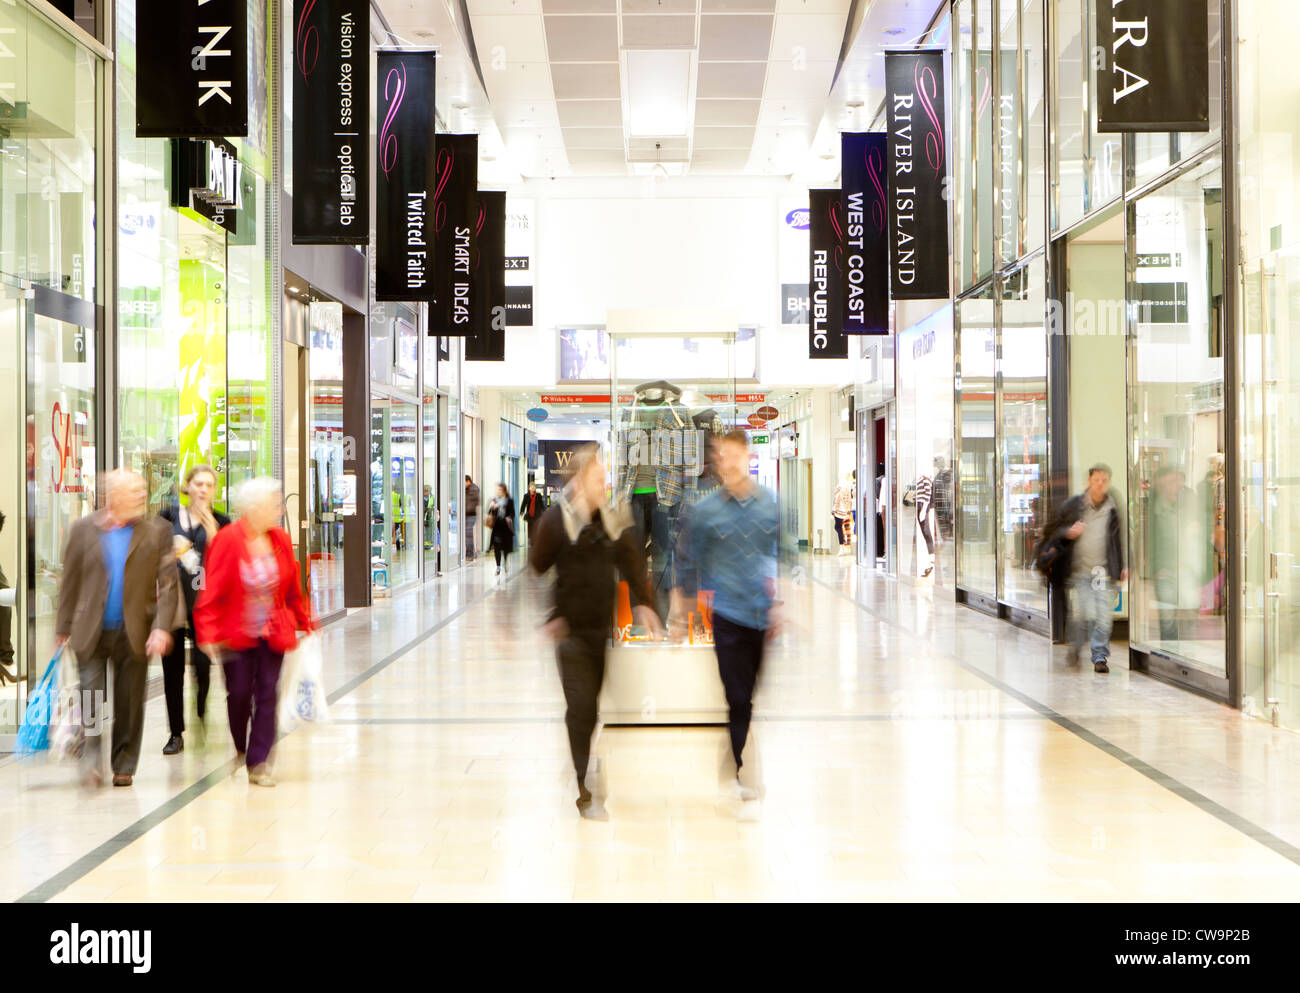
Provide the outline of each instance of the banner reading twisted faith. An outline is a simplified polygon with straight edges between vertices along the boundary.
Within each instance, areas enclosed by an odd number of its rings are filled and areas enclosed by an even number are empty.
[[[845,219],[844,334],[884,335],[889,333],[889,288],[886,175],[887,135],[883,132],[842,134],[842,172],[841,203]]]
[[[473,329],[472,270],[477,220],[477,135],[438,134],[436,138],[436,181],[432,200],[435,265],[435,305],[430,309],[429,335],[467,336]]]
[[[810,267],[809,358],[848,358],[848,341],[843,332],[843,276],[845,268],[844,226],[839,189],[829,190],[810,190]]]
[[[136,137],[179,137],[226,138],[247,136],[249,111],[247,0],[206,0],[201,4],[171,0],[136,0]]]
[[[504,361],[506,317],[505,300],[505,274],[506,192],[481,192],[477,193],[477,214],[474,257],[472,271],[472,301],[473,311],[472,332],[466,340],[465,359],[470,360]]]
[[[943,51],[886,52],[886,97],[889,145],[888,163],[890,292],[894,300],[947,298],[949,294],[949,252],[946,149],[944,122],[945,105]]]
[[[434,302],[433,260],[434,124],[436,53],[383,51],[377,53],[376,239],[376,300]]]
[[[368,169],[369,165],[369,0],[295,0],[293,62],[293,242],[299,244],[367,244],[369,237]]]

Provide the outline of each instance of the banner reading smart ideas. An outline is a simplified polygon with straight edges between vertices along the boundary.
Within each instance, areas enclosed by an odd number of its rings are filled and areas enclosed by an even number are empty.
[[[369,165],[369,0],[295,0],[293,62],[293,242],[299,244],[367,244],[369,235],[368,169]]]
[[[376,300],[385,301],[434,302],[433,260],[434,120],[436,53],[381,51],[377,53],[376,234]]]
[[[504,361],[506,317],[505,296],[506,192],[481,192],[477,194],[478,209],[475,236],[475,250],[471,276],[473,317],[472,332],[466,340],[466,360]]]
[[[939,49],[913,52],[889,52],[885,53],[887,118],[889,150],[888,161],[890,294],[894,300],[939,299],[949,296],[949,266],[948,209],[946,197],[947,163],[943,53]]]
[[[435,306],[430,309],[429,334],[467,336],[474,328],[472,289],[472,273],[477,222],[477,134],[437,134],[436,139],[436,179],[432,202],[435,261]]]

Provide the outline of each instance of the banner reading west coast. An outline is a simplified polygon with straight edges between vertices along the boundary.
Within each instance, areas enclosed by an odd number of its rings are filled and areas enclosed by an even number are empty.
[[[886,183],[887,136],[884,132],[842,134],[842,172],[841,201],[845,223],[844,332],[848,334],[884,335],[889,333],[888,213]]]

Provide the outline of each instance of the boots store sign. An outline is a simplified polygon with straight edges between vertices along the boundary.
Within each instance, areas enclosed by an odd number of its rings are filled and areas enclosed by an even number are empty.
[[[1098,57],[1106,60],[1098,72],[1098,132],[1142,132],[1209,131],[1209,99],[1208,6],[1186,0],[1096,0]]]
[[[136,0],[136,132],[138,137],[246,137],[248,132],[248,33],[246,0]]]

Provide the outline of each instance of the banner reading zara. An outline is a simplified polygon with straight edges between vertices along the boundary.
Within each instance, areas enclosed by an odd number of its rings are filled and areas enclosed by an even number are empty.
[[[845,263],[844,227],[839,190],[809,190],[810,206],[810,267],[809,358],[848,358],[848,341],[843,331],[843,278]]]
[[[842,174],[841,201],[845,223],[844,334],[889,334],[889,298],[886,173],[887,136],[884,132],[842,134]]]
[[[435,304],[429,313],[429,334],[465,336],[473,331],[472,271],[477,221],[477,134],[438,134],[435,141],[436,151],[435,187],[432,201],[435,262]]]
[[[185,137],[212,138],[247,137],[249,116],[247,0],[136,0],[136,137]]]
[[[369,7],[368,0],[295,0],[293,62],[293,242],[299,244],[367,244],[369,236]]]
[[[469,360],[504,361],[506,317],[505,296],[505,274],[506,192],[481,192],[477,193],[477,216],[474,244],[474,256],[471,276],[472,290],[472,312],[471,333],[466,339],[465,359]]]
[[[436,52],[378,51],[377,56],[376,237],[376,301],[434,302],[433,214]]]
[[[903,52],[886,52],[886,95],[889,149],[888,157],[890,292],[894,300],[937,299],[949,297],[949,253],[946,140],[944,127],[945,103],[943,53],[940,49]]]
[[[1098,131],[1102,133],[1129,132],[1209,131],[1209,88],[1208,11],[1205,4],[1183,0],[1108,0],[1097,3],[1097,47],[1106,60],[1097,77]]]

